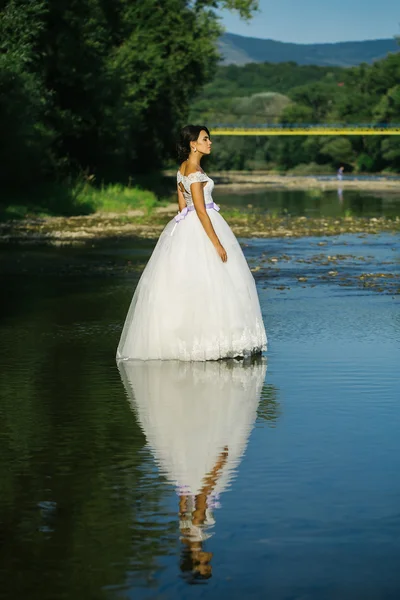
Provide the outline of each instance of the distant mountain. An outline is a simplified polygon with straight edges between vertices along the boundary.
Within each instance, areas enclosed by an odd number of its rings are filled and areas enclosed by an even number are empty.
[[[364,63],[371,63],[384,57],[389,53],[399,52],[400,48],[395,39],[382,39],[361,41],[317,44],[300,44],[280,42],[269,39],[261,39],[226,33],[220,38],[219,47],[223,59],[220,64],[226,65],[231,64],[242,65],[252,62],[268,62],[272,63],[289,62],[295,62],[301,65],[311,65],[348,67]]]

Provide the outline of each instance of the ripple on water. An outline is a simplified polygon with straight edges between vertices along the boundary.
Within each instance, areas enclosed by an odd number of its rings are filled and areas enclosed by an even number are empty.
[[[208,597],[257,598],[302,598],[313,599],[397,598],[399,593],[400,515],[399,361],[400,322],[397,296],[359,287],[355,280],[361,272],[396,272],[398,260],[390,235],[364,238],[346,236],[324,240],[246,240],[245,255],[250,259],[278,257],[255,272],[269,340],[268,359],[252,366],[215,364],[142,367],[121,377],[113,358],[120,330],[138,275],[118,268],[117,275],[65,272],[61,278],[54,266],[38,280],[34,267],[10,278],[7,296],[2,298],[0,365],[0,417],[1,535],[4,549],[0,570],[3,597],[48,600],[56,598],[184,598],[206,593]],[[338,277],[324,282],[318,278],[328,268],[321,256],[353,256],[339,261],[335,269],[350,276],[350,287],[340,287]],[[110,246],[110,258],[125,265],[126,251]],[[109,251],[104,246],[97,259],[102,261]],[[186,583],[204,583],[205,588]]]

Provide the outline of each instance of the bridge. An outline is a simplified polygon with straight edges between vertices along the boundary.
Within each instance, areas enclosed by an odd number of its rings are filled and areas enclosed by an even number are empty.
[[[356,136],[379,135],[400,135],[400,124],[380,125],[335,124],[259,124],[245,126],[231,125],[217,125],[211,128],[211,135],[214,136]]]

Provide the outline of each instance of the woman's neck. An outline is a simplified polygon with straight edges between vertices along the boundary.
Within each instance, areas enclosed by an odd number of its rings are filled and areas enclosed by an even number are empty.
[[[201,156],[199,156],[195,158],[193,157],[189,157],[186,162],[190,165],[197,167],[200,167]]]

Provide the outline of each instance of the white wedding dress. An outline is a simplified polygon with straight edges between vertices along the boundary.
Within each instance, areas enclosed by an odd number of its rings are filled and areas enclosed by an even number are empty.
[[[254,279],[238,242],[212,199],[214,183],[206,174],[198,171],[186,177],[178,171],[177,180],[184,185],[186,208],[167,224],[139,281],[128,312],[117,351],[117,359],[174,359],[186,361],[216,360],[227,357],[247,356],[265,350],[267,340]],[[228,256],[227,262],[223,263],[200,222],[193,204],[190,187],[193,182],[204,182],[204,196],[207,210],[216,233]]]
[[[226,459],[216,478],[215,484],[207,497],[206,519],[201,527],[195,527],[191,522],[191,514],[186,515],[180,525],[183,530],[189,525],[192,539],[203,540],[210,536],[209,528],[214,524],[213,509],[218,508],[221,494],[228,489],[236,475],[238,466],[245,451],[250,433],[254,426],[267,367],[265,358],[257,357],[248,361],[189,362],[173,361],[119,361],[118,366],[130,404],[146,437],[148,447],[153,455],[160,471],[175,488],[178,496],[188,497],[188,514],[193,510],[195,497],[201,492],[210,474],[220,460],[221,454],[225,451]]]

